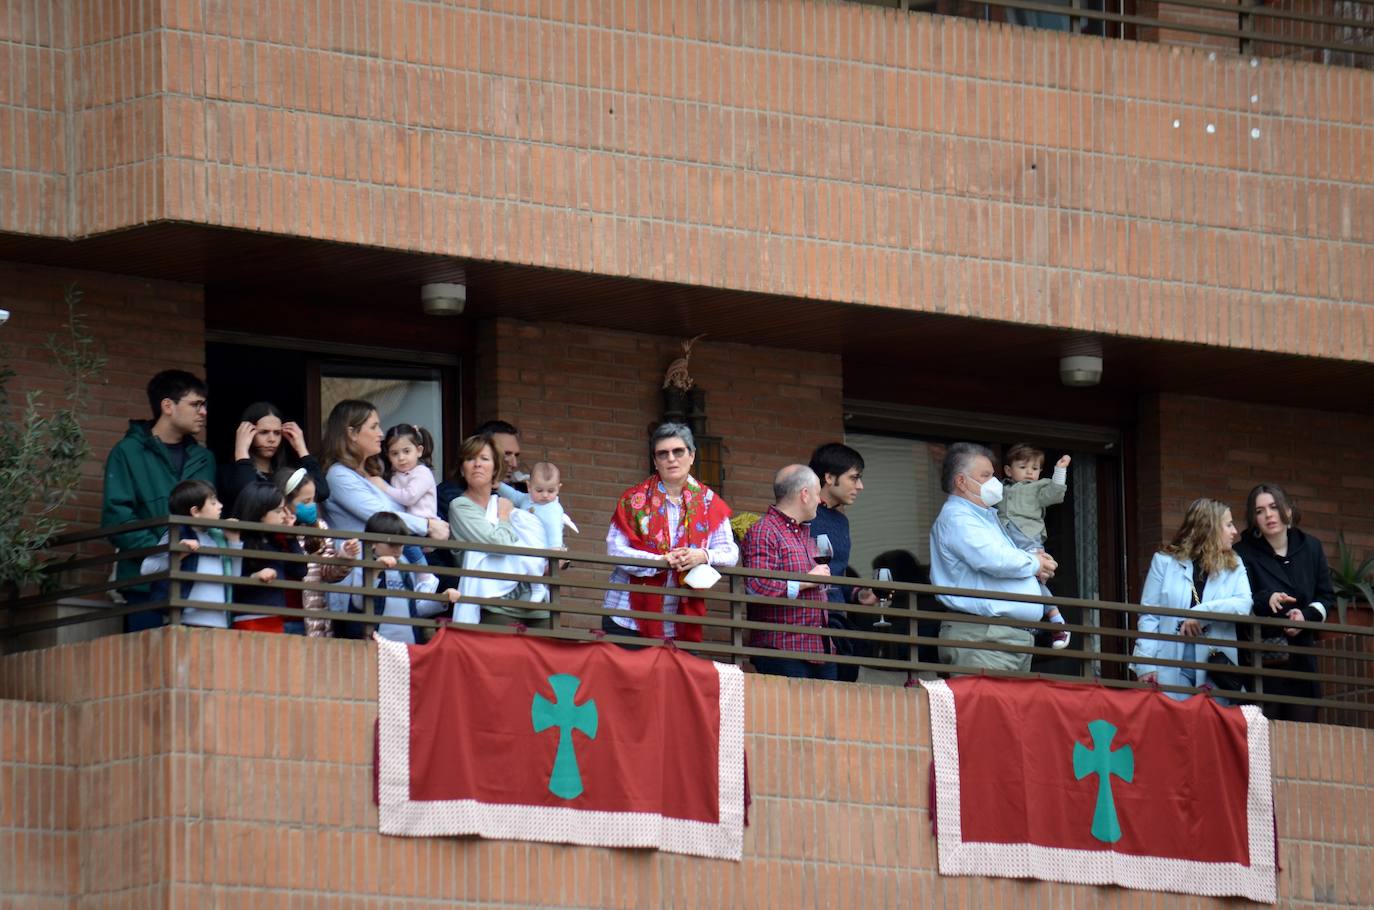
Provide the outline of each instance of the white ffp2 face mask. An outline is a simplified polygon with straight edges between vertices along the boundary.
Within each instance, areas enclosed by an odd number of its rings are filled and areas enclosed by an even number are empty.
[[[993,476],[980,485],[978,496],[988,508],[995,507],[1003,498],[1003,485],[997,477]],[[966,475],[971,480],[975,480],[970,475]]]

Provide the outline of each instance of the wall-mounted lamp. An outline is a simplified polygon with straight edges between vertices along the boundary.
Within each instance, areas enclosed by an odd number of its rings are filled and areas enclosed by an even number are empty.
[[[1074,355],[1062,357],[1059,363],[1059,372],[1062,384],[1071,387],[1091,387],[1100,383],[1103,371],[1103,358],[1098,355]]]
[[[466,285],[462,283],[434,283],[422,285],[420,293],[423,312],[431,316],[457,316],[464,312],[466,300]]]

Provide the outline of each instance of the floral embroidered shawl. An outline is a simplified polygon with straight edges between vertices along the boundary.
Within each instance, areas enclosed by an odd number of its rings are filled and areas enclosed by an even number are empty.
[[[667,513],[666,495],[660,488],[660,477],[655,475],[623,492],[612,518],[612,523],[623,532],[633,548],[651,553],[666,553],[673,548]],[[732,515],[729,506],[708,487],[689,476],[682,489],[682,527],[677,546],[706,548],[712,530]],[[663,613],[663,596],[632,591],[629,597],[631,610]],[[685,615],[701,616],[705,614],[705,602],[700,598],[679,598],[678,611]],[[664,638],[664,622],[637,619],[639,632],[645,637]],[[685,623],[677,626],[676,637],[688,641],[702,641],[702,625]],[[666,570],[635,579],[635,583],[662,587],[666,585],[670,572]]]

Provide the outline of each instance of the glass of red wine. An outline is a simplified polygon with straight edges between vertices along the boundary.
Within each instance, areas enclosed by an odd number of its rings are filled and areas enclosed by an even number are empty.
[[[815,552],[813,558],[817,565],[829,565],[833,558],[834,550],[828,535],[820,534],[815,537]],[[822,595],[828,598],[828,586],[820,586]]]

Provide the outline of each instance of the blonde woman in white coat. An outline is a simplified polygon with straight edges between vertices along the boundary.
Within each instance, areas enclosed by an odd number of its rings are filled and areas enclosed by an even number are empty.
[[[1246,569],[1231,548],[1238,536],[1229,507],[1211,499],[1197,499],[1189,506],[1183,523],[1170,544],[1155,554],[1141,595],[1141,604],[1214,613],[1248,614],[1253,602]],[[1180,686],[1206,686],[1207,670],[1151,664],[1150,658],[1207,662],[1210,646],[1154,639],[1137,639],[1132,669],[1141,681]],[[1234,622],[1200,620],[1171,615],[1140,614],[1137,625],[1139,631],[1195,637],[1237,639]],[[1238,662],[1236,647],[1220,648],[1234,662]],[[1170,697],[1181,700],[1190,697],[1184,693],[1167,692]]]

